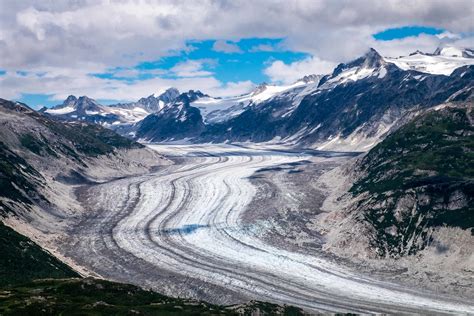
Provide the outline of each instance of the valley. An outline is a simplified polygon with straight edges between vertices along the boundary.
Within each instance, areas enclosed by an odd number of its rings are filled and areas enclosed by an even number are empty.
[[[190,315],[283,316],[332,315],[474,315],[474,11],[473,0],[439,1],[310,1],[176,1],[164,0],[0,1],[0,235],[0,316],[103,315],[185,316]]]
[[[203,299],[218,304],[233,304],[254,299],[301,307],[308,311],[378,313],[376,312],[409,313],[425,312],[445,314],[474,313],[474,304],[454,296],[387,281],[360,272],[364,268],[354,269],[320,250],[324,242],[324,237],[304,231],[305,221],[311,220],[311,214],[302,214],[306,208],[301,203],[310,203],[312,211],[317,213],[329,193],[318,185],[318,176],[348,161],[354,154],[288,149],[282,147],[247,143],[241,146],[227,145],[148,145],[152,149],[173,162],[147,174],[122,178],[99,184],[77,187],[76,194],[85,211],[73,219],[57,242],[58,251],[94,275],[117,281],[135,284],[173,296]],[[291,187],[285,186],[285,174],[297,180],[300,172],[300,186]],[[305,175],[304,165],[312,166],[311,182]],[[280,175],[281,179],[264,176],[269,173]],[[286,208],[286,217],[280,214]]]

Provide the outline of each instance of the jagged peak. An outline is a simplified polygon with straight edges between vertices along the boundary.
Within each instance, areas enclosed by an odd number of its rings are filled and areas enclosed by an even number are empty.
[[[383,57],[374,49],[370,48],[364,55],[348,63],[342,63],[337,66],[334,70],[332,76],[333,77],[337,76],[345,70],[356,67],[360,68],[373,69],[379,68],[385,65],[386,63]]]
[[[310,74],[311,75],[306,75],[303,77],[297,80],[296,82],[302,82],[307,83],[318,82],[322,77],[322,75]]]
[[[100,104],[96,101],[95,100],[84,95],[79,97],[77,97],[73,95],[69,95],[62,104],[57,105],[51,108],[51,110],[55,110],[70,107],[76,110],[96,108],[100,107]]]
[[[52,108],[59,108],[64,107],[73,106],[78,102],[78,98],[77,97],[73,95],[69,95],[63,102],[62,104],[57,105]]]
[[[187,92],[181,93],[175,100],[174,102],[180,102],[189,103],[193,102],[198,99],[204,97],[209,97],[209,95],[203,93],[199,90],[190,90]]]
[[[259,94],[266,90],[268,86],[268,83],[264,82],[260,83],[251,93],[252,96],[255,95]]]
[[[174,87],[169,87],[171,88],[166,89],[164,93],[161,95],[166,94],[175,93],[179,93],[179,90],[178,89]]]
[[[367,68],[377,68],[384,64],[385,62],[383,58],[374,48],[370,48],[368,52],[364,54],[361,58],[363,58],[363,66]]]
[[[177,89],[173,87],[171,87],[167,89],[163,92],[164,93],[151,95],[154,97],[166,103],[172,102],[180,95],[180,91]]]
[[[427,55],[427,54],[419,50],[416,50],[416,51],[409,54],[409,56],[418,55]]]
[[[73,95],[69,95],[65,100],[64,102],[68,102],[77,101],[77,97]]]
[[[81,101],[89,101],[96,102],[95,100],[89,97],[84,95],[85,96],[81,96],[76,100]]]

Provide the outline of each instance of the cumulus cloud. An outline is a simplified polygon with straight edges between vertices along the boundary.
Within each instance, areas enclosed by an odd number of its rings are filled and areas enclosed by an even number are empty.
[[[214,78],[209,76],[173,78],[175,79],[157,77],[149,79],[132,81],[127,81],[94,77],[84,73],[79,73],[74,76],[63,76],[59,75],[55,76],[32,73],[21,74],[14,72],[8,72],[0,77],[0,85],[2,88],[2,97],[9,99],[17,99],[26,91],[32,94],[44,94],[51,95],[51,99],[59,102],[65,99],[69,94],[80,95],[85,95],[97,99],[124,101],[135,101],[142,97],[157,92],[162,92],[171,87],[177,87],[180,91],[195,90],[200,90],[215,96],[238,95],[248,92],[254,87],[253,83],[249,81],[233,82],[225,84]]]
[[[336,64],[332,62],[326,61],[313,57],[306,59],[288,64],[286,64],[279,60],[272,62],[264,71],[266,75],[270,78],[272,82],[291,83],[299,79],[304,75],[319,74],[326,74],[332,71],[336,65]]]
[[[220,1],[204,0],[199,2],[168,0],[119,1],[97,0],[65,1],[3,0],[0,5],[0,69],[12,72],[22,69],[31,73],[49,72],[43,76],[52,82],[45,86],[33,87],[34,78],[19,79],[8,75],[8,84],[2,79],[1,93],[5,96],[25,92],[47,93],[49,88],[55,95],[83,87],[83,94],[99,95],[102,91],[113,91],[122,98],[124,93],[108,88],[124,86],[124,90],[133,94],[151,83],[147,82],[119,83],[88,76],[89,73],[98,73],[117,68],[130,69],[142,62],[155,60],[173,53],[193,49],[185,42],[193,40],[222,39],[215,43],[215,49],[225,52],[239,52],[235,42],[242,38],[284,38],[284,47],[289,50],[304,52],[316,57],[287,65],[276,60],[265,72],[274,80],[287,81],[306,73],[323,72],[327,65],[349,60],[363,53],[370,47],[374,47],[386,55],[400,55],[418,49],[432,51],[447,39],[466,46],[473,46],[473,37],[456,38],[458,34],[474,34],[474,7],[471,0],[414,0],[410,1],[396,0],[323,1],[305,0],[289,2],[282,0],[261,0],[252,6],[245,0]],[[442,39],[432,36],[403,39],[398,41],[378,42],[372,38],[372,34],[391,28],[405,25],[426,25],[444,29],[448,31]],[[213,77],[209,70],[188,63],[177,66],[175,70],[183,85],[189,81],[194,81],[205,88],[218,89],[225,86]],[[153,78],[158,84],[167,83],[165,79]],[[122,73],[134,79],[134,72]],[[157,89],[150,86],[149,94]],[[61,93],[56,86],[65,88]],[[271,49],[263,46],[259,50]],[[68,87],[62,82],[69,82]]]
[[[179,77],[205,77],[213,75],[213,73],[204,69],[205,64],[209,62],[205,60],[187,60],[187,61],[179,63],[173,67],[172,67],[170,71]]]
[[[237,44],[231,42],[220,40],[218,40],[214,42],[213,46],[213,50],[218,52],[231,53],[241,53],[243,52]]]
[[[215,38],[233,40],[249,37],[287,38],[286,43],[290,49],[311,53],[324,59],[349,57],[368,47],[371,35],[387,28],[405,25],[429,25],[443,28],[455,33],[474,31],[474,9],[471,0],[434,1],[416,0],[408,2],[400,0],[320,1],[297,1],[293,2],[264,0],[250,6],[245,0],[225,1],[204,0],[199,2],[162,0],[136,1],[123,1],[89,0],[69,2],[55,1],[40,2],[31,0],[19,1],[7,0],[2,2],[0,17],[0,36],[1,68],[31,67],[43,64],[67,66],[71,61],[103,63],[109,66],[121,66],[132,65],[145,60],[153,60],[174,50],[186,49],[185,41],[191,39],[210,39]],[[228,52],[235,52],[238,48],[231,42],[222,40],[216,42],[216,47]]]

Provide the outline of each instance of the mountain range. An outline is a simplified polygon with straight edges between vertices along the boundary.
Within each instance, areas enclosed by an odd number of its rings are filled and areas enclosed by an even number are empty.
[[[396,58],[385,58],[372,49],[362,56],[348,63],[339,64],[331,74],[306,76],[292,84],[280,86],[263,83],[250,93],[236,97],[216,98],[194,90],[179,94],[177,89],[171,88],[160,94],[151,95],[136,102],[104,106],[85,96],[78,98],[70,96],[61,104],[50,109],[42,108],[43,113],[65,120],[94,122],[113,129],[125,136],[141,141],[154,142],[184,140],[192,142],[239,142],[246,141],[297,144],[320,149],[365,151],[373,147],[393,129],[403,123],[404,117],[414,111],[430,107],[444,102],[465,100],[472,95],[474,59],[472,50],[447,47],[430,54],[417,51],[409,56]]]

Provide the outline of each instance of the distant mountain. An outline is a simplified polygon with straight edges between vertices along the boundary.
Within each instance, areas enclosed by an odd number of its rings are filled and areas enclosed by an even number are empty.
[[[176,88],[170,88],[161,94],[154,94],[140,99],[136,102],[126,103],[121,103],[113,105],[110,105],[110,107],[122,108],[131,110],[139,108],[144,110],[148,113],[152,113],[160,111],[165,105],[172,102],[176,100],[180,93]]]
[[[372,149],[352,167],[348,177],[354,180],[350,192],[354,200],[339,217],[346,220],[334,229],[339,231],[331,241],[329,247],[345,246],[343,251],[367,249],[375,255],[385,257],[398,257],[417,253],[429,245],[438,247],[461,247],[462,240],[454,229],[474,234],[474,127],[474,103],[470,101],[443,105],[425,111],[392,134]],[[452,235],[448,237],[453,243],[444,245],[438,243],[448,238],[440,230],[449,228]],[[363,246],[350,246],[359,243]]]
[[[145,118],[149,113],[141,107],[136,107],[124,108],[116,106],[105,106],[86,96],[76,97],[71,95],[61,104],[53,107],[49,109],[45,108],[41,109],[40,112],[61,119],[69,121],[78,121],[99,124],[108,127],[114,127],[125,124],[131,124]]]
[[[438,56],[455,57],[474,58],[474,49],[465,48],[461,49],[456,47],[448,46],[444,47],[441,47],[437,48],[433,54],[433,55]]]
[[[191,90],[180,95],[170,103],[166,104],[161,110],[148,116],[134,126],[134,136],[138,139],[146,139],[156,141],[160,141],[180,139],[199,136],[204,127],[203,119],[198,108],[191,106],[191,103],[203,97],[209,97],[198,91]]]
[[[461,49],[454,47],[444,47],[442,48],[438,48],[433,54],[425,53],[418,51],[409,55],[396,58],[386,58],[387,61],[393,63],[403,70],[414,70],[426,73],[449,75],[457,68],[468,65],[474,65],[474,50],[466,48],[465,49]]]
[[[106,106],[100,104],[96,101],[86,96],[77,97],[70,95],[62,104],[49,108],[42,108],[39,112],[67,121],[76,121],[94,123],[113,129],[122,130],[128,130],[129,126],[143,119],[150,114],[157,112],[164,108],[167,104],[172,103],[179,95],[179,91],[174,88],[169,88],[164,93],[157,95],[151,95],[145,98],[142,98],[136,102],[126,103],[120,103]]]
[[[262,84],[249,93],[235,97],[217,98],[200,93],[188,92],[180,95],[178,90],[171,88],[159,95],[152,95],[131,103],[105,106],[85,97],[78,98],[70,97],[60,106],[44,110],[47,114],[73,121],[82,120],[101,124],[129,137],[150,142],[185,139],[194,142],[252,141],[257,142],[268,141],[311,146],[320,149],[367,151],[400,125],[405,114],[415,109],[423,109],[448,101],[465,100],[473,94],[474,59],[471,50],[445,47],[432,54],[417,52],[406,57],[394,58],[385,58],[372,48],[364,55],[350,62],[338,65],[332,73],[324,76],[316,75],[307,76],[289,85]]]
[[[203,117],[204,123],[209,124],[220,123],[233,118],[239,115],[247,109],[251,107],[256,107],[266,101],[273,98],[278,98],[283,96],[287,99],[293,98],[295,99],[293,103],[297,102],[298,95],[300,99],[308,87],[316,87],[322,76],[314,75],[310,75],[303,78],[290,85],[271,85],[266,83],[262,83],[252,91],[250,93],[234,97],[220,98],[204,97],[194,101],[191,105],[199,109]],[[290,105],[288,112],[293,109]],[[286,113],[280,113],[283,115]]]
[[[367,54],[347,64],[341,64],[329,75],[323,77],[317,85],[307,85],[301,90],[292,90],[276,95],[254,107],[249,107],[237,116],[221,123],[209,124],[197,141],[275,141],[313,146],[319,149],[367,151],[386,136],[390,131],[398,126],[398,121],[409,111],[434,106],[449,100],[465,100],[472,95],[474,84],[474,66],[465,66],[457,69],[449,76],[428,74],[410,70],[404,70],[387,61],[374,50],[370,50]]]

